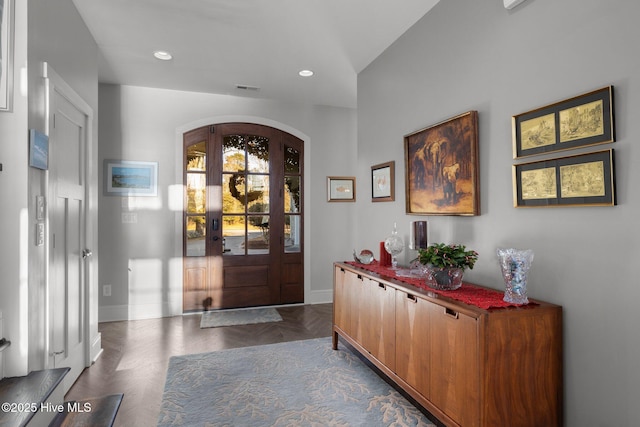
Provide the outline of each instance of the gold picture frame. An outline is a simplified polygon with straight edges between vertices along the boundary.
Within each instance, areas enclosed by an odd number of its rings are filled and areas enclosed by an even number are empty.
[[[608,86],[563,101],[541,107],[512,117],[512,127],[513,155],[514,159],[535,155],[593,145],[615,142],[614,117],[613,86]]]
[[[395,200],[395,161],[392,161],[376,165],[371,167],[372,191],[372,202],[386,202]]]
[[[355,202],[356,198],[356,177],[334,176],[327,176],[327,198],[328,202]]]
[[[616,206],[614,163],[614,149],[565,157],[513,165],[514,207],[556,207],[579,206]]]
[[[405,152],[405,173],[406,213],[420,215],[449,215],[474,216],[480,213],[479,193],[478,140],[478,111],[470,111],[408,135],[404,136]]]

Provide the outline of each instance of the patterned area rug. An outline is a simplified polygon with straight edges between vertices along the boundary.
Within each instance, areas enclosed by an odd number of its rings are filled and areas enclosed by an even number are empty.
[[[242,325],[282,321],[283,319],[275,308],[258,308],[254,309],[245,309],[233,310],[213,311],[202,313],[200,328],[211,328],[225,326]]]
[[[434,426],[425,416],[341,344],[338,351],[332,350],[330,337],[310,340],[226,350],[216,352],[172,357],[170,360],[159,418],[158,426],[412,426]]]

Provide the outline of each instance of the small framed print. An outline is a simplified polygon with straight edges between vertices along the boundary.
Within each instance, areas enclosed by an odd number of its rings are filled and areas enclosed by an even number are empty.
[[[29,165],[32,167],[43,170],[48,170],[49,139],[48,136],[31,128],[29,140],[30,139]]]
[[[614,125],[613,92],[613,86],[609,86],[582,95],[549,105],[524,113],[512,117],[513,159],[540,154],[611,142],[615,141]]]
[[[371,168],[372,190],[372,202],[380,202],[395,201],[395,161],[391,161],[373,166]]]
[[[578,206],[614,206],[616,202],[614,167],[614,149],[597,152],[541,161],[513,165],[514,207],[555,207]]]
[[[327,186],[328,202],[355,202],[356,196],[355,177],[343,177],[329,176],[327,179]]]
[[[149,196],[153,197],[157,196],[158,163],[154,162],[115,160],[104,160],[104,194],[108,196]]]

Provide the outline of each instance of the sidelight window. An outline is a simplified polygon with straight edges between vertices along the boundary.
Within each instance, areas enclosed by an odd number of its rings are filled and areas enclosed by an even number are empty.
[[[205,256],[206,250],[206,180],[206,140],[186,147],[186,214],[185,229],[186,243],[185,252],[186,256]]]

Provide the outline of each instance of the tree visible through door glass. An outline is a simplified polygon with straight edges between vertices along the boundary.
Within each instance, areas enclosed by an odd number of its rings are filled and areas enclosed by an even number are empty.
[[[224,255],[269,254],[269,219],[270,209],[269,186],[269,139],[261,136],[243,135],[229,135],[224,138],[223,145],[222,201],[223,223]]]

